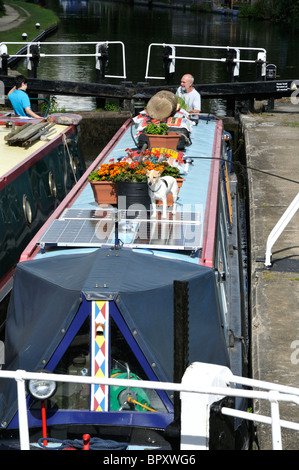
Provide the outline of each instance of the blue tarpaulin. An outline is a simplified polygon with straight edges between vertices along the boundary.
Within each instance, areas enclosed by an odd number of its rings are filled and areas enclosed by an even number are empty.
[[[114,250],[102,248],[91,253],[60,255],[19,263],[16,270],[13,290],[7,316],[5,347],[5,369],[35,371],[39,370],[47,364],[79,310],[83,295],[89,300],[114,300],[124,320],[131,331],[138,331],[136,339],[149,363],[156,362],[159,380],[173,380],[173,281],[189,281],[189,362],[200,361],[228,366],[229,362],[215,290],[215,282],[213,269],[192,263],[164,258],[127,249]],[[0,381],[0,423],[9,423],[15,411],[16,387],[12,380]]]

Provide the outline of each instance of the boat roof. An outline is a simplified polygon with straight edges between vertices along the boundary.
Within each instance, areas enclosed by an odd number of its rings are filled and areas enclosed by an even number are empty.
[[[182,150],[184,156],[191,158],[194,162],[189,167],[187,184],[183,184],[179,194],[179,198],[178,203],[181,208],[184,205],[190,205],[191,210],[201,206],[205,209],[208,195],[208,190],[214,145],[214,139],[216,128],[221,121],[216,120],[211,116],[205,115],[198,122],[198,124],[193,126],[191,133],[191,145]],[[134,147],[135,142],[132,137],[131,129],[128,129],[109,154],[102,163],[107,163],[111,159],[116,159],[126,156],[126,149]],[[82,209],[96,206],[89,185],[82,194],[77,198],[72,207],[76,209]]]
[[[14,122],[20,128],[29,123],[36,124],[44,122],[44,119],[24,119],[0,116],[0,152],[1,156],[0,161],[0,181],[4,182],[14,174],[16,174],[24,167],[26,163],[29,163],[30,159],[38,154],[44,148],[49,145],[49,141],[53,140],[60,134],[66,130],[66,126],[56,124],[51,130],[55,131],[48,136],[48,140],[37,140],[26,148],[18,145],[9,145],[5,139],[11,132],[12,128],[8,123]]]
[[[214,159],[215,154],[219,157],[222,143],[222,122],[209,115],[202,115],[197,124],[193,126],[191,134],[192,144],[183,151],[184,157],[193,161],[188,166],[187,174],[183,176],[185,180],[179,194],[176,216],[159,222],[166,231],[173,233],[171,227],[179,223],[181,230],[176,238],[169,236],[166,241],[159,241],[146,240],[141,243],[135,236],[142,224],[152,225],[157,221],[143,220],[144,211],[137,217],[135,221],[127,220],[127,214],[120,214],[119,226],[133,225],[133,230],[125,230],[125,234],[119,233],[120,238],[124,246],[136,249],[150,249],[158,255],[179,258],[184,255],[184,250],[195,252],[201,250],[205,251],[203,264],[211,266],[213,248],[208,246],[213,236],[214,226],[209,227],[210,223],[214,224],[214,219],[209,216],[209,211],[216,211],[218,185],[219,181],[219,160]],[[135,148],[136,142],[129,120],[120,131],[121,135],[110,145],[105,148],[83,176],[74,189],[49,220],[42,232],[38,234],[23,254],[21,260],[29,259],[36,245],[42,246],[59,247],[59,253],[63,255],[63,248],[94,249],[103,246],[111,246],[115,243],[114,226],[104,240],[99,240],[96,234],[96,226],[100,219],[107,216],[107,210],[103,213],[100,206],[95,202],[92,190],[87,178],[90,171],[96,168],[101,164],[126,156],[126,149]],[[197,256],[187,258],[191,262],[199,262]],[[205,239],[204,232],[208,230],[210,232],[209,237]],[[181,252],[173,254],[174,250]],[[53,254],[50,250],[49,257]]]

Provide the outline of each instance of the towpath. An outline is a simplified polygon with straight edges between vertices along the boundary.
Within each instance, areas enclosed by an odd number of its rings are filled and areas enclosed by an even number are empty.
[[[5,12],[6,14],[2,17],[0,19],[0,32],[10,30],[15,27],[19,26],[22,22],[24,22],[26,18],[21,18],[19,12],[14,8],[9,5],[5,4]],[[26,9],[22,7],[22,9],[26,14],[29,18],[30,15]]]
[[[299,209],[272,248],[272,266],[265,270],[264,261],[267,238],[272,229],[299,192],[299,104],[276,102],[275,110],[271,112],[241,116],[241,123],[245,138],[248,172],[251,263],[250,279],[251,283],[250,299],[251,307],[251,324],[252,372],[253,378],[291,386],[299,387]],[[270,427],[266,425],[258,425],[257,430],[258,441],[261,450],[267,450],[272,448]],[[298,432],[285,430],[282,434],[283,438],[283,450],[298,450]],[[286,414],[281,414],[282,419],[289,419],[299,422],[299,406],[281,406],[281,411],[285,410]],[[269,409],[258,402],[254,404],[254,412],[269,415]]]

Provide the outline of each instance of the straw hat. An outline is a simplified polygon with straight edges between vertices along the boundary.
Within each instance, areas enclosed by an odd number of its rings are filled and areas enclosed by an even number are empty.
[[[171,92],[166,90],[162,90],[154,95],[149,101],[147,105],[147,113],[152,119],[163,120],[170,116],[176,111],[177,107],[177,96]]]

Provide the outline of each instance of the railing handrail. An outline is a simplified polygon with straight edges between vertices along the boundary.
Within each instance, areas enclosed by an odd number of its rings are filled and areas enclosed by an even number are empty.
[[[176,44],[162,43],[151,43],[148,48],[147,61],[146,66],[145,79],[162,79],[166,77],[160,76],[149,76],[149,69],[151,50],[153,46],[166,47],[177,48],[205,49],[219,50],[223,50],[230,51],[228,50],[243,51],[257,51],[258,55],[257,60],[260,60],[264,65],[266,62],[266,49],[262,48],[241,47],[237,46],[219,46],[197,45]],[[181,59],[186,60],[184,59],[199,61],[209,61],[226,63],[228,58],[212,58],[200,57],[178,56],[174,54],[169,54],[169,60],[173,60]],[[255,60],[245,60],[237,57],[231,61],[237,65],[241,63],[250,63],[255,64],[258,62]]]
[[[250,420],[263,422],[272,426],[272,436],[273,448],[278,449],[282,449],[280,431],[282,426],[290,429],[299,430],[299,424],[292,422],[280,419],[279,412],[279,402],[287,402],[299,404],[299,388],[292,387],[275,384],[232,375],[229,369],[223,367],[210,365],[210,368],[219,369],[219,375],[222,379],[223,386],[208,386],[198,385],[201,381],[194,382],[194,386],[190,386],[190,382],[183,379],[181,383],[159,382],[142,380],[138,380],[138,388],[144,388],[156,390],[163,390],[180,392],[183,402],[183,395],[190,397],[190,394],[203,395],[214,395],[218,397],[224,397],[228,396],[252,399],[264,399],[269,401],[271,405],[271,417],[267,417],[260,415],[227,408],[222,409],[223,414]],[[0,370],[0,378],[14,379],[17,383],[18,393],[20,444],[22,450],[28,450],[30,446],[29,442],[29,438],[25,382],[32,379],[52,380],[56,382],[88,384],[95,384],[113,386],[132,386],[132,380],[128,379],[104,378],[64,375],[50,373],[30,372],[22,370],[12,371]],[[243,385],[254,388],[261,387],[264,391],[254,390],[248,390],[236,387],[236,385]],[[184,410],[182,405],[182,420]],[[200,366],[200,363],[194,363]],[[223,370],[225,374],[223,377]]]
[[[8,45],[22,45],[21,51],[26,45],[27,49],[26,53],[9,54],[9,58],[25,58],[30,59],[34,56],[30,51],[30,46],[38,46],[38,48],[46,46],[72,46],[76,45],[81,46],[81,45],[85,46],[96,46],[96,50],[95,53],[78,53],[72,54],[62,53],[64,54],[58,53],[54,54],[40,53],[39,56],[40,58],[55,57],[59,58],[68,57],[95,57],[97,61],[97,59],[101,57],[101,52],[98,52],[97,47],[102,44],[109,45],[117,44],[121,45],[122,51],[122,68],[123,72],[122,75],[104,75],[108,78],[126,78],[126,69],[125,48],[125,44],[121,41],[97,41],[65,42],[61,42],[27,41],[29,42],[23,41],[14,41],[10,42],[0,42],[0,54],[3,54]]]
[[[286,210],[282,216],[276,224],[270,233],[267,240],[266,247],[265,259],[265,263],[264,263],[266,267],[270,267],[272,263],[271,262],[272,253],[271,251],[274,244],[280,236],[288,224],[295,214],[299,209],[299,193],[298,193]]]

